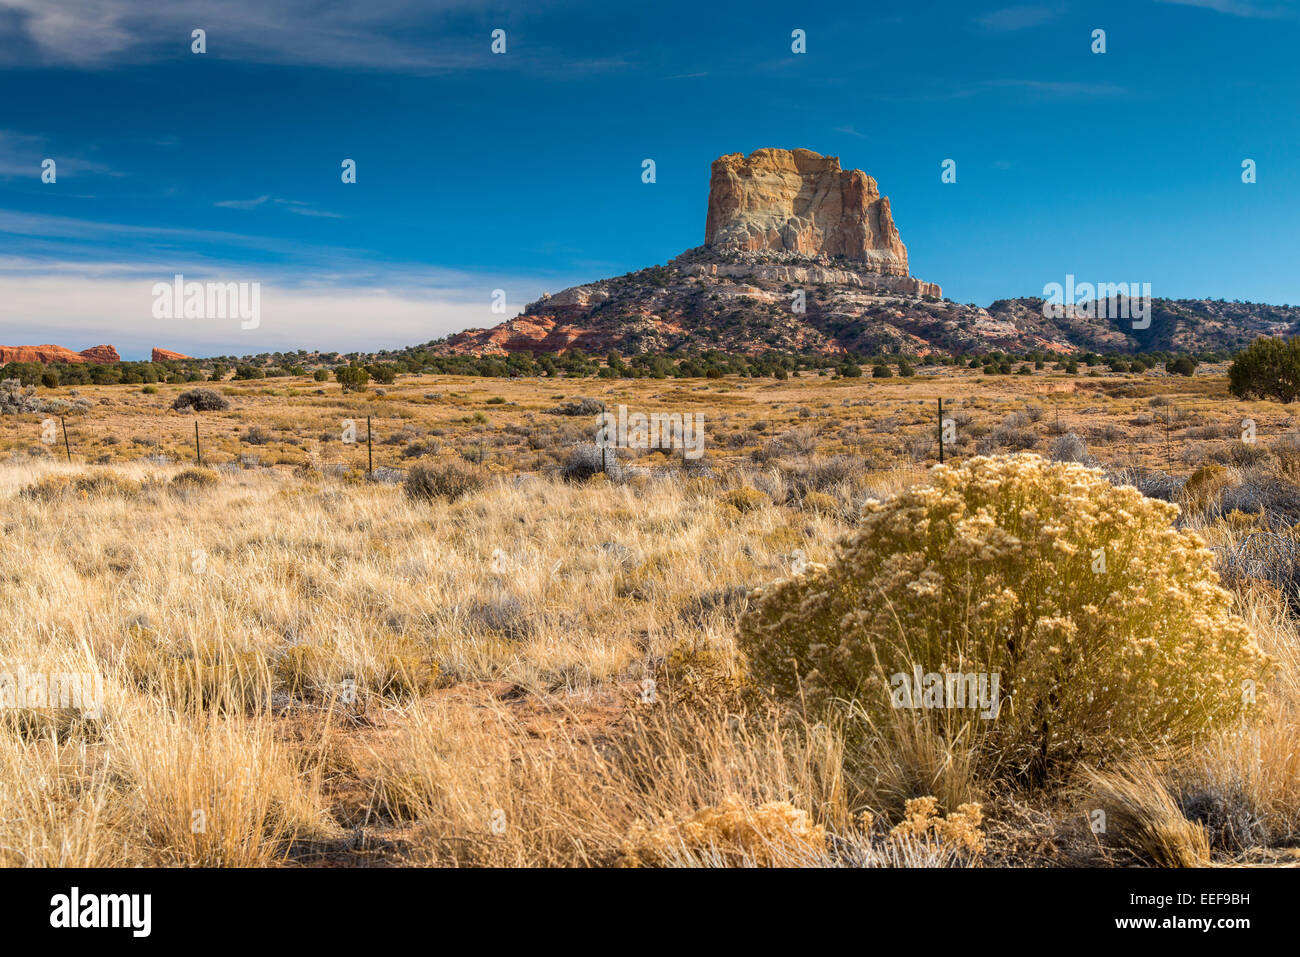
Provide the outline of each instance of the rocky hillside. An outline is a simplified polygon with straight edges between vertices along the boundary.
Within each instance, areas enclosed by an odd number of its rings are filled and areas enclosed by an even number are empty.
[[[1027,331],[1042,334],[1048,332],[1076,347],[1099,352],[1172,352],[1237,351],[1259,336],[1288,336],[1300,333],[1300,306],[1280,306],[1209,299],[1153,299],[1149,328],[1134,330],[1132,321],[1076,316],[1050,320],[1044,318],[1042,298],[1023,298],[996,301],[987,308],[990,314]]]
[[[1060,318],[1046,318],[1041,298],[1004,299],[983,308],[942,299],[940,286],[909,275],[907,256],[888,199],[862,170],[841,171],[838,159],[803,150],[760,149],[749,155],[728,154],[713,163],[704,245],[681,254],[667,264],[568,289],[529,304],[523,314],[492,328],[465,331],[440,344],[447,352],[486,355],[521,351],[558,353],[576,347],[593,354],[717,350],[753,355],[770,350],[825,354],[1023,351],[1182,352],[1236,350],[1257,336],[1300,332],[1300,308],[1204,300],[1153,300],[1150,327],[1136,330],[1131,319],[1096,318],[1083,309],[1064,310]]]
[[[1077,313],[1054,319],[1044,318],[1042,298],[1004,299],[983,308],[893,291],[888,280],[849,261],[765,253],[716,253],[704,247],[684,253],[668,264],[567,290],[529,305],[524,314],[490,329],[464,332],[449,339],[444,349],[483,356],[519,351],[559,353],[576,346],[591,354],[613,350],[620,353],[693,351],[711,348],[752,355],[771,350],[807,353],[903,354],[1049,351],[1117,353],[1234,351],[1258,336],[1300,333],[1300,307],[1201,300],[1152,300],[1150,328],[1135,331],[1132,320],[1091,317]],[[794,311],[794,296],[802,289],[805,312]]]

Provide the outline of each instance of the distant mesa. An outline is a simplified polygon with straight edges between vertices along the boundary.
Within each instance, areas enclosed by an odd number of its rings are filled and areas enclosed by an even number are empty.
[[[151,362],[158,362],[192,359],[193,357],[173,351],[155,347],[152,349]]]
[[[121,361],[120,355],[112,345],[98,345],[78,352],[56,345],[46,344],[33,346],[0,346],[0,364],[12,362],[32,362],[48,364],[76,364],[89,362],[102,363],[115,363]]]

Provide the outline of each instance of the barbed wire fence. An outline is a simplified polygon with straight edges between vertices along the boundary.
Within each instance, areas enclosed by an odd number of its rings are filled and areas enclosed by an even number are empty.
[[[486,436],[444,442],[439,449],[418,447],[437,445],[413,440],[383,443],[394,447],[395,457],[375,464],[376,417],[367,412],[364,438],[356,434],[354,418],[340,419],[340,443],[345,446],[365,446],[364,467],[351,465],[345,455],[331,461],[325,454],[326,440],[307,451],[308,461],[324,468],[355,467],[371,480],[400,481],[415,459],[455,458],[490,471],[503,462],[493,460]],[[909,433],[898,428],[899,441],[893,444],[893,468],[922,468],[932,464],[950,464],[983,451],[962,448],[970,442],[959,442],[960,416],[968,410],[941,396],[934,399],[931,423]],[[67,410],[54,414],[37,411],[12,413],[14,422],[31,422],[43,447],[51,451],[61,443],[66,464],[73,465],[78,431],[98,427],[98,438],[105,434],[103,423],[93,426],[89,406],[69,424]],[[211,459],[214,442],[201,425],[205,413],[193,412],[192,463],[199,466],[254,468],[268,464],[256,452],[267,440],[254,438],[255,428],[234,437],[239,446],[230,461],[216,463]],[[696,461],[683,457],[679,435],[675,448],[645,450],[678,452],[665,466],[690,472],[734,474],[761,470],[762,462],[707,454]],[[1174,435],[1179,410],[1172,401],[1154,416],[1153,424],[1162,425],[1166,477],[1176,482],[1174,448],[1199,440],[1185,428],[1182,435]],[[563,459],[555,459],[555,447],[531,443],[532,431],[523,448],[507,456],[515,471],[527,471],[528,451],[534,452],[532,471],[540,474],[565,470]],[[1300,433],[1293,428],[1264,428],[1248,417],[1239,422],[1243,444],[1286,441],[1300,448]],[[608,475],[627,467],[647,469],[645,456],[630,456],[628,447],[600,445],[600,471]],[[154,454],[141,457],[148,463],[160,465],[183,461],[167,458],[163,451],[167,415],[163,411],[155,421]],[[1060,406],[1053,401],[1054,415],[1050,434],[1065,435]],[[388,422],[402,423],[394,432],[399,435],[409,426],[402,416],[379,418],[379,430]],[[814,448],[793,451],[792,459],[813,459],[820,453]],[[190,441],[168,434],[172,450],[189,446]],[[861,462],[868,472],[881,471],[880,466],[864,457]],[[84,465],[109,464],[86,459]],[[570,451],[586,443],[579,441],[570,446]],[[122,441],[121,435],[114,435],[114,445]],[[908,434],[915,448],[908,447]],[[220,441],[229,442],[228,433]]]

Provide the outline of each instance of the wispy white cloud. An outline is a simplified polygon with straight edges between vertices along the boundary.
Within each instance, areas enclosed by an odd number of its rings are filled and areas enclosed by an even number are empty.
[[[1126,93],[1123,87],[1109,82],[1093,83],[1070,81],[1052,81],[1017,79],[988,80],[982,85],[988,89],[1013,89],[1045,97],[1108,96]]]
[[[105,249],[120,249],[128,245],[174,250],[177,242],[185,242],[193,247],[197,257],[204,246],[232,246],[287,256],[302,249],[301,244],[232,232],[181,227],[141,225],[100,221],[4,209],[0,209],[0,238],[6,234],[22,238],[24,247],[30,250],[42,244],[65,246],[77,250],[81,258],[98,260],[104,258]]]
[[[1157,2],[1202,8],[1237,17],[1268,19],[1292,18],[1298,14],[1293,0],[1157,0]]]
[[[479,0],[278,0],[224,0],[219,4],[199,0],[0,0],[0,64],[66,66],[95,69],[124,63],[191,56],[191,32],[198,27],[206,31],[206,56],[260,63],[291,64],[401,72],[436,72],[479,68],[541,70],[555,74],[600,72],[624,65],[618,58],[577,58],[556,50],[511,46],[503,57],[490,54],[491,29],[505,24],[489,23]],[[526,8],[509,14],[512,30],[536,11]]]
[[[1128,94],[1128,90],[1120,85],[1108,82],[1087,82],[1006,78],[960,83],[949,81],[932,81],[927,84],[916,84],[905,92],[872,91],[870,98],[888,102],[937,102],[966,99],[1003,91],[1037,99],[1083,99],[1109,97]]]
[[[39,180],[42,174],[42,163],[47,157],[56,161],[56,171],[59,177],[92,175],[121,176],[125,174],[89,156],[84,152],[69,152],[58,148],[48,137],[14,130],[0,130],[0,178],[15,179],[28,178]]]
[[[328,218],[344,218],[341,214],[317,208],[313,204],[298,200],[292,200],[276,198],[275,203],[287,208],[289,212],[299,215]]]
[[[977,25],[990,32],[1013,32],[1043,25],[1059,18],[1064,12],[1064,4],[1027,4],[1003,8],[978,15],[972,19]]]
[[[217,207],[241,210],[252,210],[270,204],[281,207],[294,214],[313,217],[334,218],[344,218],[341,214],[317,208],[313,204],[303,201],[275,197],[270,194],[266,194],[255,198],[244,200],[223,200],[212,203]]]
[[[215,202],[213,205],[218,207],[245,210],[256,208],[263,205],[272,198],[270,194],[266,194],[256,198],[245,200],[223,200]]]

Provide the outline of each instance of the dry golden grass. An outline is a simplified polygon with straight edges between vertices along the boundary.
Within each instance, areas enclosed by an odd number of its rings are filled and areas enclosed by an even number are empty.
[[[587,418],[549,415],[548,410],[585,396],[643,411],[704,412],[710,459],[724,463],[798,459],[803,453],[855,456],[876,472],[928,464],[937,460],[937,398],[956,425],[956,443],[947,450],[951,458],[1027,447],[1046,452],[1057,435],[1078,433],[1101,461],[1188,473],[1209,453],[1230,446],[1241,435],[1243,419],[1251,419],[1262,442],[1296,432],[1296,419],[1283,405],[1232,399],[1222,368],[1208,368],[1192,379],[1155,372],[1069,376],[1046,369],[1029,376],[985,376],[976,370],[923,366],[914,379],[838,379],[804,373],[785,381],[736,379],[712,380],[487,379],[451,376],[401,376],[395,384],[344,395],[338,385],[299,377],[212,384],[232,403],[229,411],[182,414],[170,410],[176,397],[194,384],[158,384],[150,395],[139,386],[80,386],[38,391],[42,398],[85,399],[90,408],[66,418],[73,462],[122,462],[161,456],[173,462],[195,462],[194,424],[199,421],[204,461],[210,465],[244,461],[284,467],[314,464],[363,469],[367,464],[366,422],[371,417],[375,466],[401,468],[446,456],[509,472],[538,470],[556,464],[578,438],[590,439],[595,427]],[[65,458],[61,431],[42,443],[42,415],[0,417],[0,452]],[[343,442],[344,422],[355,422],[357,443]],[[1190,466],[1184,455],[1201,456]],[[413,446],[423,454],[403,456]]]
[[[1118,830],[1126,847],[1139,853],[1149,862],[1162,867],[1194,867],[1207,865],[1211,859],[1209,841],[1203,826],[1188,820],[1164,784],[1161,770],[1149,762],[1141,761],[1107,772],[1092,771],[1086,775],[1092,791],[1107,816],[1107,829]]]
[[[78,472],[46,462],[0,468],[0,493],[7,505],[0,569],[7,581],[0,644],[4,660],[34,671],[92,672],[104,676],[104,715],[60,729],[13,729],[0,742],[13,771],[2,801],[11,862],[49,862],[52,845],[72,863],[249,864],[284,859],[294,841],[328,841],[364,813],[438,838],[411,844],[412,858],[508,863],[596,863],[610,855],[632,820],[626,793],[601,789],[593,742],[616,737],[629,756],[620,771],[631,788],[643,743],[668,735],[660,710],[703,679],[698,662],[730,663],[734,600],[699,601],[783,572],[795,547],[824,558],[835,531],[825,518],[768,508],[729,518],[716,507],[719,489],[688,489],[656,480],[642,494],[627,486],[578,487],[547,479],[494,479],[482,494],[453,504],[412,502],[395,486],[307,478],[271,471],[228,475],[216,484],[178,491],[164,470],[135,465],[111,471],[118,481],[102,493],[73,499],[23,496],[21,490]],[[731,741],[720,717],[711,732],[730,760],[794,761],[785,732],[757,748]],[[664,680],[663,702],[647,706],[642,733],[608,729],[652,673]],[[351,808],[328,810],[342,776],[373,785]],[[470,706],[446,692],[487,682],[506,690]],[[733,782],[742,791],[782,786],[763,767]],[[543,732],[526,726],[510,696],[537,707]],[[606,839],[591,832],[601,818],[584,801],[610,805]],[[60,829],[80,830],[91,813],[99,823],[79,841],[59,839]],[[667,783],[703,770],[693,766],[659,770]],[[506,838],[490,832],[492,810],[505,810]],[[341,771],[333,736],[353,739]],[[298,733],[303,725],[332,729],[329,735]],[[664,804],[678,812],[701,794]]]
[[[225,385],[232,411],[199,415],[208,472],[192,472],[193,417],[165,411],[180,388],[82,387],[92,409],[70,420],[74,465],[40,443],[38,417],[0,418],[0,503],[0,663],[38,673],[95,673],[103,682],[103,709],[91,717],[52,708],[7,712],[0,723],[0,864],[68,866],[338,864],[617,866],[645,838],[651,864],[947,866],[979,862],[955,846],[966,838],[890,839],[907,801],[933,794],[939,821],[970,822],[960,806],[979,803],[990,821],[1001,799],[972,773],[968,749],[921,734],[904,713],[851,752],[834,723],[811,723],[746,688],[733,636],[749,590],[789,575],[798,563],[829,561],[863,503],[924,479],[937,395],[962,418],[959,459],[1019,411],[1047,447],[1056,410],[1079,433],[1117,421],[1122,434],[1091,449],[1135,465],[1161,462],[1163,427],[1129,421],[1170,408],[1150,405],[1141,377],[1016,381],[949,372],[913,380],[525,382],[423,376],[357,398],[301,380]],[[1241,788],[1277,844],[1300,837],[1296,718],[1300,711],[1300,654],[1294,621],[1275,594],[1241,594],[1241,612],[1282,671],[1256,730],[1229,734],[1163,766],[1165,796],[1204,780]],[[640,409],[705,410],[713,474],[693,478],[651,453],[625,482],[564,483],[551,470],[592,425],[544,411],[585,394]],[[411,500],[397,484],[362,481],[366,413],[375,417],[375,465],[395,468],[483,454],[483,488],[458,499]],[[1191,421],[1225,422],[1253,410],[1264,436],[1291,427],[1277,406],[1229,403],[1201,380],[1161,380]],[[1202,854],[1185,819],[1159,818],[1170,861]],[[357,419],[361,445],[338,441],[343,418]],[[1089,805],[1043,799],[1063,821]],[[235,468],[238,455],[252,452],[278,468]],[[255,425],[272,434],[266,446],[241,441]],[[1138,396],[1106,396],[1093,386],[1134,388]],[[1084,849],[1072,860],[1099,864],[1105,857]],[[1206,537],[1243,534],[1216,522]],[[412,443],[430,446],[419,458],[400,455]],[[1133,834],[1156,833],[1135,813]]]

